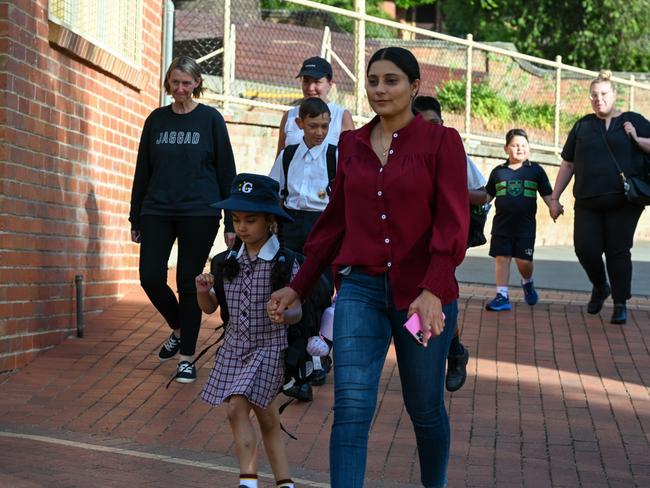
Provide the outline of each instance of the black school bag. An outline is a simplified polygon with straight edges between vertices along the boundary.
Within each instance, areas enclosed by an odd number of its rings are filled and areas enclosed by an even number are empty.
[[[469,209],[470,213],[468,237],[467,242],[467,248],[481,246],[487,242],[484,232],[484,228],[486,223],[488,211],[491,207],[490,203],[485,205],[470,205]]]
[[[312,358],[306,351],[308,338],[319,334],[320,322],[324,310],[332,304],[329,282],[322,275],[309,295],[302,303],[302,319],[298,323],[288,326],[287,330],[288,344],[285,357],[285,380],[281,391],[290,396],[297,395],[297,390],[292,386],[301,385],[310,381],[315,371]],[[224,326],[226,328],[229,321],[229,313],[226,302],[223,273],[219,263],[223,263],[231,252],[239,252],[235,249],[222,252],[213,257],[211,264],[211,272],[214,277],[214,289],[219,303],[221,316]],[[293,269],[294,259],[300,264],[304,263],[305,256],[285,248],[283,259],[287,259],[288,269]],[[281,285],[288,286],[288,282]],[[274,259],[278,259],[277,255]]]

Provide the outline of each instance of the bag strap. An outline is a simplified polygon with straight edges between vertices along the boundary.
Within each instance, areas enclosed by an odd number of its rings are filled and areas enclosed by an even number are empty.
[[[624,189],[627,190],[629,183],[627,182],[627,178],[625,174],[614,155],[612,151],[606,138],[605,130],[603,126],[601,126],[601,136],[602,136],[611,158],[614,163],[621,178],[623,183]]]
[[[332,187],[336,176],[337,164],[337,159],[336,155],[337,151],[337,146],[329,143],[326,152],[328,183],[326,190],[328,196],[331,196]],[[288,175],[289,167],[294,157],[298,147],[298,144],[285,146],[282,158],[282,163],[285,183],[280,195],[285,198],[289,195],[288,188]]]
[[[289,167],[298,148],[300,144],[293,144],[285,147],[283,152],[282,161],[283,170],[284,176],[284,187],[281,192],[281,196],[285,198],[288,196],[288,177]]]
[[[328,184],[326,190],[328,197],[331,195],[332,189],[336,175],[337,165],[337,157],[336,159],[337,145],[329,144],[327,149],[326,156],[327,164]]]

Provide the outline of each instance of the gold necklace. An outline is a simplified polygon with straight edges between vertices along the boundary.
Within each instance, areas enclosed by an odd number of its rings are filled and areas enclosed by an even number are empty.
[[[389,142],[387,147],[384,145],[383,140],[383,132],[379,126],[377,129],[377,135],[379,140],[379,144],[381,148],[382,152],[382,155],[383,159],[386,159],[387,154],[390,148],[390,139],[389,137]]]

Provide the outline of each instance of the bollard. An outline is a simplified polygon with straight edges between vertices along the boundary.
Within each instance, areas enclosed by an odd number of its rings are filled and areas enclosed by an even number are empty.
[[[83,275],[75,275],[76,297],[76,310],[77,320],[76,324],[77,328],[77,337],[82,338],[83,336],[84,323],[83,306]]]

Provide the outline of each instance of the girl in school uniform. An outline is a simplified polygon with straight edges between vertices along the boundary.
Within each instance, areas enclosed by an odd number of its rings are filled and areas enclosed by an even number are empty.
[[[278,487],[293,488],[280,424],[278,395],[284,379],[284,355],[287,344],[287,325],[297,323],[303,315],[299,301],[294,302],[282,318],[271,319],[266,310],[266,304],[274,288],[291,279],[299,271],[296,260],[289,270],[281,241],[272,231],[277,227],[281,236],[281,222],[292,220],[279,205],[279,184],[274,180],[263,175],[241,174],[234,179],[229,198],[215,204],[214,207],[231,210],[237,240],[224,262],[219,263],[230,321],[227,325],[223,343],[217,352],[214,367],[201,395],[202,399],[213,405],[226,404],[228,417],[235,441],[240,468],[240,488],[257,488],[257,443],[250,415],[252,409],[258,420],[264,444]],[[198,303],[204,313],[213,313],[219,306],[213,273],[204,273],[196,277]]]

